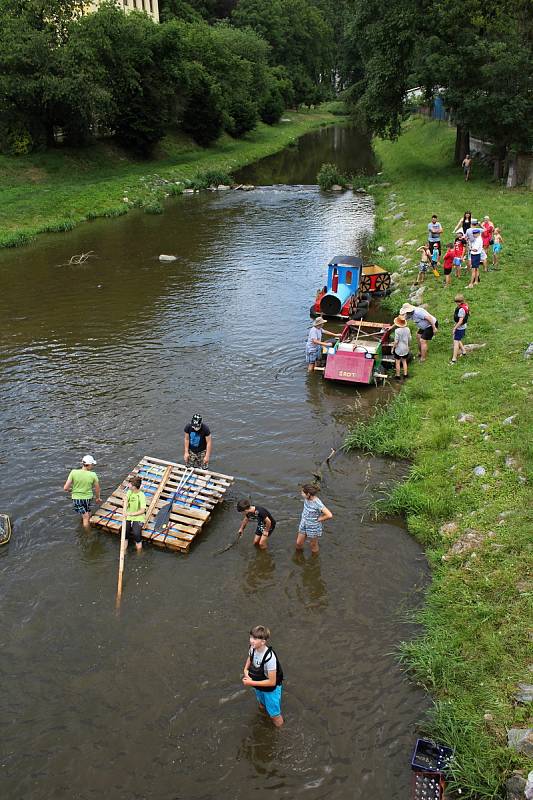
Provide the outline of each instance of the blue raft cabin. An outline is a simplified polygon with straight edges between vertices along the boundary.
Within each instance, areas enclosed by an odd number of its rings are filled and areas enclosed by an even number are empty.
[[[235,479],[231,476],[203,469],[188,470],[181,464],[145,456],[111,495],[90,518],[90,524],[120,536],[123,501],[129,479],[138,474],[142,479],[141,489],[147,497],[147,510],[142,533],[144,541],[169,550],[187,552],[192,543],[208,521],[215,507],[223,501],[226,492]],[[171,500],[172,503],[168,524],[161,530],[155,530],[154,523],[159,510]]]
[[[386,295],[389,291],[391,283],[390,274],[384,269],[376,265],[368,265],[364,266],[361,258],[353,256],[341,255],[333,258],[328,265],[327,284],[316,292],[315,301],[311,307],[310,312],[312,318],[321,315],[327,318],[355,319],[359,320],[365,318],[372,298]]]

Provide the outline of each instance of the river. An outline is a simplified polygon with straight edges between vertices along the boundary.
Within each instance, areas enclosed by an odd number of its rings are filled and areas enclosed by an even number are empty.
[[[427,707],[427,698],[403,676],[393,656],[396,644],[414,632],[404,616],[422,600],[428,569],[421,550],[397,522],[374,521],[367,512],[375,490],[398,477],[402,465],[362,455],[339,455],[325,472],[320,496],[333,513],[318,558],[294,556],[294,543],[301,506],[298,487],[342,439],[353,416],[367,416],[386,391],[328,384],[318,375],[306,376],[303,352],[311,302],[333,254],[361,252],[372,225],[372,200],[356,193],[324,194],[310,184],[310,160],[332,161],[339,151],[355,168],[364,156],[359,138],[324,130],[300,142],[288,178],[295,185],[186,196],[171,201],[162,217],[135,212],[118,220],[87,223],[70,234],[44,237],[30,247],[0,253],[2,432],[0,509],[13,517],[13,540],[0,550],[2,657],[0,794],[10,800],[218,800],[307,797],[311,800],[405,800],[410,792],[409,760],[418,721]],[[128,552],[121,614],[114,611],[118,540],[96,530],[84,534],[61,485],[85,452],[94,455],[105,496],[144,455],[181,460],[184,425],[199,411],[214,433],[213,469],[236,476],[234,488],[186,557],[146,547],[140,556]],[[252,694],[239,683],[251,624],[268,624],[285,671],[284,728],[277,730],[258,714]],[[234,537],[240,521],[234,502],[244,495],[272,510],[279,521],[267,552],[253,550],[250,529],[238,545],[220,556],[216,553]],[[284,153],[261,167],[264,183],[282,180]],[[71,255],[92,250],[97,256],[82,266],[63,266]],[[177,262],[160,264],[159,253],[177,254]]]

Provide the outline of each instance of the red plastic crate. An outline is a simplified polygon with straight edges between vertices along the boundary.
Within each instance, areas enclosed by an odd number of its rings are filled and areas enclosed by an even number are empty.
[[[412,800],[443,800],[445,787],[445,782],[442,775],[434,772],[414,771],[412,778]]]

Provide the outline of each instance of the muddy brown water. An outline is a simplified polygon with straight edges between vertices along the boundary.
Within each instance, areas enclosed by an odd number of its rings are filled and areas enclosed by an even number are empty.
[[[293,547],[301,507],[298,486],[342,439],[352,418],[369,414],[383,392],[325,383],[319,375],[307,377],[303,357],[309,306],[330,257],[340,252],[360,253],[373,222],[370,199],[353,194],[327,195],[308,185],[258,189],[248,193],[202,194],[174,200],[161,218],[139,214],[84,225],[71,234],[42,239],[33,247],[0,254],[2,435],[0,509],[11,514],[15,527],[10,545],[0,549],[1,684],[0,791],[8,800],[146,800],[184,800],[306,797],[312,800],[402,800],[409,796],[409,760],[417,723],[427,706],[426,697],[403,676],[393,656],[396,644],[413,633],[404,616],[421,601],[428,571],[420,549],[398,523],[373,521],[366,513],[374,491],[399,476],[400,465],[376,458],[340,454],[325,471],[321,497],[334,513],[317,559],[295,557]],[[84,534],[61,489],[68,472],[86,451],[95,455],[104,492],[112,489],[144,454],[180,460],[183,426],[197,410],[214,431],[213,469],[236,475],[235,487],[186,557],[146,547],[140,557],[128,553],[121,614],[114,613],[118,541],[98,531]],[[287,725],[277,731],[257,712],[252,692],[239,684],[251,624],[268,623],[286,674],[283,707]],[[250,533],[223,556],[215,553],[233,538],[239,523],[234,501],[244,494],[272,509],[279,522],[267,553],[253,550]],[[60,267],[73,254],[95,249],[98,257],[81,267]],[[334,158],[334,140],[322,134],[323,160]],[[159,264],[158,253],[176,253],[176,263]],[[305,141],[298,149],[305,163]]]

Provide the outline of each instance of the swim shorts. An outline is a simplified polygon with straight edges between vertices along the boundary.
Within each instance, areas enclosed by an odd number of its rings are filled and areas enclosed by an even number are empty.
[[[260,704],[264,706],[269,716],[273,717],[281,715],[281,706],[282,686],[280,685],[270,692],[265,692],[254,687],[257,700]]]
[[[464,329],[458,329],[454,331],[454,335],[453,337],[455,341],[461,341],[465,336],[466,332],[466,328],[462,328]]]
[[[142,529],[143,523],[140,521],[129,521],[129,519],[126,523],[126,536],[129,540],[132,538],[131,534],[133,534],[133,538],[136,544],[142,543]]]
[[[481,254],[479,253],[477,254],[471,254],[471,265],[472,269],[479,269],[480,264],[481,260]]]
[[[306,363],[310,364],[314,364],[319,358],[321,354],[321,346],[313,349],[306,349]]]
[[[428,265],[427,262],[420,262],[418,268],[419,272],[422,273],[426,273],[428,269]]]
[[[461,265],[461,258],[457,257],[454,257],[453,261],[453,265],[456,267],[462,266]]]
[[[91,499],[73,499],[73,507],[76,513],[82,515],[88,513],[90,513],[91,509],[92,503]]]
[[[496,254],[500,253],[502,249],[502,244],[500,243],[495,243],[493,246],[493,253]]]

